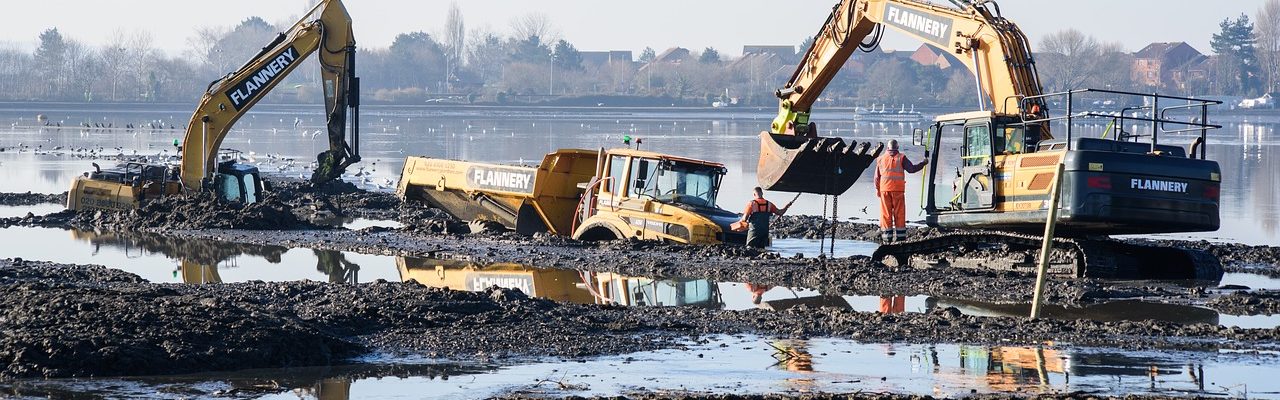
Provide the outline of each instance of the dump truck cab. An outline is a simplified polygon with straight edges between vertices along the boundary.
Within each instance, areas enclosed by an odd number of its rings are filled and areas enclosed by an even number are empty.
[[[717,207],[717,197],[723,177],[727,170],[722,164],[652,152],[628,149],[607,150],[598,161],[598,178],[584,187],[587,193],[573,237],[583,240],[609,240],[633,237],[641,239],[652,239],[684,243],[745,243],[745,235],[732,231],[728,226],[740,218],[738,214]]]

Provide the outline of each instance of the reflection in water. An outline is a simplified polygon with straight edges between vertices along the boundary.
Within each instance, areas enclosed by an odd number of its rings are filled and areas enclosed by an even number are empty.
[[[1191,324],[1202,323],[1219,325],[1219,313],[1209,309],[1182,305],[1146,302],[1135,300],[1122,300],[1081,307],[1066,307],[1055,305],[1045,305],[1042,311],[1042,317],[1058,319],[1086,319],[1111,322],[1153,320],[1172,322],[1182,324]],[[1030,304],[993,303],[959,299],[930,297],[926,301],[927,308],[931,310],[949,307],[955,307],[965,315],[988,316],[1024,317],[1030,314]]]
[[[879,300],[879,312],[885,314],[900,314],[905,312],[906,296],[882,296]]]
[[[428,286],[470,291],[481,291],[494,286],[510,289],[518,289],[529,295],[558,301],[585,304],[611,304],[631,306],[699,306],[718,309],[723,306],[716,283],[704,279],[659,279],[627,276],[613,273],[535,268],[517,264],[502,263],[487,265],[480,265],[466,261],[397,257],[397,264],[403,281],[413,280]]]
[[[135,232],[125,233],[102,233],[89,231],[71,230],[71,236],[77,240],[92,243],[93,249],[91,256],[107,248],[119,249],[127,258],[134,259],[144,258],[149,254],[159,254],[168,259],[176,260],[177,264],[172,273],[173,277],[180,278],[183,283],[197,284],[224,283],[219,268],[239,268],[241,257],[247,256],[262,259],[271,264],[283,264],[284,255],[291,250],[282,246],[248,244],[174,238],[155,234]],[[349,253],[310,249],[315,264],[315,271],[323,275],[331,283],[359,283],[360,265],[348,259]],[[256,271],[254,275],[268,275],[263,271]]]
[[[1280,386],[1273,378],[1280,372],[1275,356],[1254,354],[1231,355],[1209,352],[1157,352],[1065,347],[1047,344],[1035,346],[984,346],[941,344],[876,344],[837,339],[804,339],[714,336],[690,347],[588,359],[499,366],[439,363],[423,360],[376,360],[380,363],[344,367],[258,370],[171,377],[156,377],[77,381],[75,387],[102,397],[148,397],[169,392],[160,388],[199,388],[195,393],[217,391],[273,399],[403,398],[406,393],[427,393],[440,398],[499,397],[535,393],[549,397],[582,396],[617,396],[634,392],[638,387],[653,393],[672,391],[702,393],[906,393],[944,397],[965,397],[976,393],[1025,396],[1082,392],[1101,397],[1132,394],[1185,396],[1190,395],[1253,397],[1276,393]],[[54,395],[57,381],[29,381],[1,389],[21,396]],[[535,385],[548,379],[565,385],[560,388]]]

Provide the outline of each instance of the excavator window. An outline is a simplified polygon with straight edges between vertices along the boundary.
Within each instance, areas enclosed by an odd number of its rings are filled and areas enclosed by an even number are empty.
[[[229,174],[217,174],[217,186],[218,192],[223,199],[229,201],[241,201],[242,199],[241,182],[239,177]]]
[[[1004,126],[998,130],[1003,133],[995,136],[995,148],[998,154],[1019,154],[1025,152],[1026,137],[1024,127],[1020,126]]]
[[[257,189],[254,175],[250,174],[246,174],[241,177],[242,182],[242,186],[244,189],[243,200],[246,204],[255,203],[257,202]]]
[[[965,127],[965,153],[963,157],[963,165],[966,167],[985,165],[989,160],[992,150],[991,136],[989,130],[988,125],[984,123],[979,125],[970,125]]]

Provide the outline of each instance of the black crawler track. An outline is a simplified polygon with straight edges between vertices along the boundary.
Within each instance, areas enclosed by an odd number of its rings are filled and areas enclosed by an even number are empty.
[[[1200,250],[1132,244],[1109,239],[1055,238],[1050,256],[1049,273],[1053,276],[1067,278],[1086,277],[1120,279],[1181,279],[1220,280],[1223,274],[1223,268],[1219,259],[1211,254]],[[1042,236],[1022,233],[984,230],[977,231],[953,232],[881,245],[873,255],[874,260],[882,262],[889,258],[901,266],[916,261],[935,266],[940,265],[968,268],[1034,272],[1036,252],[1042,244]],[[998,248],[996,252],[1007,255],[1002,257],[984,256],[980,250]],[[924,255],[928,258],[912,258]]]

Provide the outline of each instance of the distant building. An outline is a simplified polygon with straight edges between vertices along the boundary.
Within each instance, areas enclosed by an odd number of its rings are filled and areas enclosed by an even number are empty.
[[[654,60],[645,65],[640,67],[638,71],[643,72],[656,65],[664,64],[671,65],[678,65],[692,58],[692,53],[687,49],[680,47],[674,47],[666,50],[656,56]]]
[[[657,55],[652,63],[657,63],[678,64],[690,59],[692,57],[692,53],[688,49],[680,47],[674,47],[669,49],[668,49]]]
[[[947,53],[939,51],[932,47],[922,44],[915,52],[910,55],[909,59],[923,66],[936,66],[940,69],[945,70],[949,68],[953,65],[951,59]]]
[[[798,55],[794,46],[786,45],[747,45],[743,47],[743,56],[754,55],[772,55],[778,57],[779,60],[785,63],[794,63],[798,62],[801,55]]]
[[[1135,53],[1131,75],[1135,82],[1148,87],[1185,89],[1186,84],[1189,80],[1207,76],[1209,58],[1184,42],[1158,42],[1152,43]]]
[[[594,66],[605,65],[615,63],[625,63],[629,64],[634,62],[632,51],[626,50],[615,50],[611,51],[580,51],[583,66]]]

